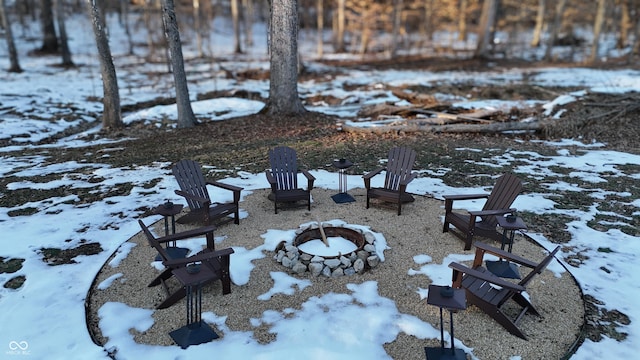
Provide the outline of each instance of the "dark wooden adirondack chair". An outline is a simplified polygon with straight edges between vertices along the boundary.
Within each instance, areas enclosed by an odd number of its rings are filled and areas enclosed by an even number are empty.
[[[274,201],[274,205],[275,213],[278,214],[278,203],[293,203],[297,201],[306,201],[308,210],[310,210],[311,198],[311,191],[313,187],[315,179],[307,170],[301,169],[299,170],[297,165],[297,155],[295,150],[289,147],[281,146],[269,150],[269,158],[271,170],[266,170],[266,176],[271,188],[271,193],[268,197]],[[307,189],[298,188],[298,173],[299,171],[304,175],[307,180]]]
[[[168,296],[156,307],[159,309],[167,308],[186,296],[186,290],[184,286],[172,292],[170,291],[166,281],[173,276],[172,270],[184,267],[190,264],[200,263],[200,271],[209,273],[211,281],[220,280],[222,284],[223,295],[231,293],[231,284],[229,268],[230,264],[230,256],[234,251],[230,248],[223,249],[218,251],[214,250],[214,234],[215,226],[207,226],[170,235],[158,238],[154,236],[146,225],[140,220],[138,220],[139,224],[147,239],[150,245],[156,249],[160,255],[163,263],[166,267],[155,279],[150,282],[148,286],[151,287],[162,284]],[[193,256],[173,258],[171,256],[162,245],[164,243],[187,239],[201,236],[205,234],[207,241],[207,246],[204,250]]]
[[[535,263],[502,250],[477,241],[476,245],[476,253],[472,268],[453,262],[449,264],[453,271],[453,287],[466,289],[467,303],[475,305],[499,323],[512,334],[526,340],[526,336],[517,325],[526,313],[541,316],[527,297],[522,294],[535,275],[542,273],[560,249],[559,245],[546,257],[539,263]],[[482,267],[484,253],[489,253],[504,259],[532,269],[520,282],[516,283],[504,280],[488,271],[486,268]],[[515,317],[509,316],[503,311],[503,307],[510,299],[522,308]]]
[[[401,207],[403,203],[415,201],[412,195],[406,192],[407,185],[418,176],[412,171],[416,157],[416,152],[412,149],[405,147],[395,147],[389,150],[387,166],[379,168],[363,175],[364,183],[367,190],[366,208],[370,207],[370,199],[375,198],[383,201],[397,204],[397,213],[401,216]],[[384,186],[380,188],[371,186],[371,180],[375,175],[379,174],[386,169]]]
[[[172,171],[180,188],[174,192],[186,199],[190,212],[179,219],[178,222],[183,223],[197,223],[208,225],[215,223],[219,225],[233,220],[235,224],[239,224],[239,202],[242,188],[212,180],[206,180],[198,163],[192,160],[179,160],[172,169]],[[233,192],[233,201],[221,203],[212,201],[207,189],[207,185],[213,186]]]
[[[459,232],[453,232],[465,242],[465,250],[470,250],[474,236],[480,236],[489,238],[497,241],[501,241],[502,235],[496,231],[497,221],[495,216],[503,216],[516,210],[510,207],[522,189],[522,184],[519,178],[512,174],[506,173],[498,178],[490,194],[444,195],[445,203],[445,214],[443,232],[449,232],[449,223],[459,230]],[[481,211],[454,212],[453,207],[454,200],[462,200],[481,199],[486,197],[486,201]]]

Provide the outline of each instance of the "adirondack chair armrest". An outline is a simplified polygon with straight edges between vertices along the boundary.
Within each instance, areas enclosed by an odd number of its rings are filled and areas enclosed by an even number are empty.
[[[408,177],[402,180],[401,179],[400,185],[405,187],[412,181],[416,178],[417,178],[417,173],[413,172]]]
[[[267,179],[269,183],[273,186],[276,184],[276,180],[271,171],[272,170],[265,170],[265,174]]]
[[[471,215],[478,216],[493,216],[502,215],[515,212],[518,209],[512,208],[508,209],[496,209],[472,211],[468,211]]]
[[[170,242],[192,238],[207,234],[212,233],[216,230],[216,226],[212,225],[201,227],[198,228],[176,233],[161,237],[156,239],[157,242],[161,244],[163,243]]]
[[[380,174],[382,171],[386,170],[386,167],[381,167],[367,173],[363,175],[365,186],[366,189],[370,189],[371,187],[370,183],[372,178],[376,175]]]
[[[175,193],[178,195],[196,202],[204,204],[203,205],[203,207],[208,207],[210,204],[210,200],[205,198],[193,195],[185,192],[181,190],[175,190]]]
[[[455,194],[451,195],[442,195],[445,200],[445,209],[446,213],[450,213],[453,209],[453,205],[454,201],[459,200],[470,200],[477,199],[488,198],[489,194]]]
[[[488,253],[496,256],[502,259],[505,259],[518,264],[531,268],[535,268],[538,264],[532,261],[498,248],[492,246],[480,241],[476,241],[473,245],[477,248],[476,257],[480,251],[481,254]],[[474,264],[481,264],[483,259],[474,259]]]
[[[447,195],[443,195],[444,200],[449,200],[453,201],[458,200],[468,200],[486,198],[490,195],[488,194],[451,194]]]
[[[526,290],[523,286],[516,284],[510,282],[502,279],[490,273],[486,272],[482,272],[475,269],[470,268],[464,265],[460,264],[456,262],[451,262],[448,266],[453,269],[454,284],[456,284],[456,279],[463,274],[467,274],[468,275],[501,287],[514,291],[521,292]]]
[[[385,170],[386,170],[386,167],[380,167],[367,173],[363,175],[363,178],[366,179],[371,179],[371,178]]]
[[[228,184],[213,180],[207,180],[206,183],[213,186],[227,190],[235,192],[239,192],[243,190],[243,188],[241,187],[236,186]]]
[[[240,195],[242,190],[245,190],[241,187],[240,187],[224,183],[217,181],[212,180],[208,180],[206,184],[210,185],[233,192],[234,202],[235,203],[237,204],[240,200]]]
[[[299,171],[304,175],[307,180],[307,190],[311,190],[313,187],[314,182],[316,179],[308,170],[302,169]]]
[[[193,256],[186,258],[175,259],[167,260],[163,261],[163,265],[167,267],[172,267],[172,268],[184,265],[191,263],[205,261],[217,257],[228,256],[235,251],[231,248],[227,248],[219,250],[203,252]]]

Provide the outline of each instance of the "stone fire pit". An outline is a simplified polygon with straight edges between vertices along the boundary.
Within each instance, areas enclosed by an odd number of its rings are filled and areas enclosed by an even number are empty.
[[[325,223],[321,224],[328,243],[328,247],[322,240],[322,236],[318,223],[311,223],[296,230],[296,235],[294,239],[281,242],[275,250],[275,259],[293,273],[302,274],[308,271],[314,276],[334,277],[359,273],[378,266],[382,260],[378,254],[376,246],[376,236],[371,232],[356,227],[352,228],[347,224],[338,226]]]

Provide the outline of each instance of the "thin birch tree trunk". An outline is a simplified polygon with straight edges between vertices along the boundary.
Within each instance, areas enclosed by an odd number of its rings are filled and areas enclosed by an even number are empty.
[[[460,5],[458,17],[458,41],[467,41],[467,21],[466,17],[468,2],[468,0],[460,0]]]
[[[591,48],[591,52],[588,61],[590,63],[595,63],[599,57],[600,41],[601,34],[604,22],[607,0],[598,0],[598,5],[594,25],[593,36],[593,40]]]
[[[187,128],[195,126],[197,122],[191,106],[188,89],[180,38],[179,30],[175,12],[175,8],[173,0],[163,0],[163,18],[166,31],[165,35],[167,39],[173,71],[176,95],[176,101],[178,118],[177,123],[179,128]]]
[[[55,8],[56,18],[58,26],[60,45],[60,49],[62,60],[62,66],[67,67],[71,67],[75,65],[72,60],[72,58],[68,43],[68,40],[64,18],[65,16],[65,4],[64,0],[54,0],[55,4]]]
[[[253,2],[250,0],[242,0],[243,17],[242,15],[245,33],[245,46],[250,48],[253,44],[253,20],[254,13]]]
[[[323,47],[324,17],[324,9],[323,0],[316,0],[317,22],[317,55],[320,59],[323,55]]]
[[[8,10],[6,5],[5,0],[0,0],[0,20],[5,30],[5,36],[7,43],[7,47],[9,55],[10,65],[8,72],[14,72],[19,73],[23,71],[20,66],[19,61],[18,55],[14,40],[12,31],[11,26],[8,15]]]
[[[345,4],[346,0],[337,0],[337,6],[336,13],[337,11],[336,19],[334,27],[335,35],[335,43],[334,47],[336,52],[344,52],[345,50],[344,35],[345,37]]]
[[[491,46],[493,32],[494,32],[493,28],[495,24],[495,21],[499,0],[484,0],[479,28],[478,38],[478,42],[474,57],[479,58],[484,58],[488,57]]]
[[[390,50],[390,56],[394,57],[396,54],[399,41],[399,34],[400,30],[402,13],[402,9],[404,5],[403,0],[392,0],[393,6],[393,17],[392,36]]]
[[[105,132],[125,127],[121,117],[121,112],[118,83],[107,36],[105,30],[102,14],[97,4],[97,0],[87,0],[93,25],[93,29],[99,56],[103,86],[103,112],[102,125]]]
[[[538,0],[538,5],[537,9],[536,20],[532,39],[531,44],[532,47],[539,47],[541,40],[541,36],[544,25],[544,17],[546,10],[546,0]]]
[[[558,0],[556,5],[554,19],[549,29],[549,34],[546,46],[544,58],[545,61],[552,61],[552,56],[553,48],[557,42],[558,34],[561,26],[562,20],[566,6],[567,0]]]
[[[235,53],[238,54],[242,53],[241,41],[240,22],[240,12],[238,2],[240,0],[231,0],[231,11],[233,24],[234,42]]]

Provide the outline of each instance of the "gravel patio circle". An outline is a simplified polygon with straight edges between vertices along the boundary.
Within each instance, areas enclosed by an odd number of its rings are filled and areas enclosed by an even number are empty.
[[[268,343],[276,339],[267,326],[253,327],[250,318],[260,318],[266,310],[299,309],[308,298],[330,292],[350,293],[345,284],[377,281],[379,295],[394,301],[400,313],[413,315],[439,329],[439,312],[437,307],[427,305],[417,292],[421,289],[427,289],[432,280],[423,274],[410,275],[410,270],[419,270],[422,265],[414,262],[414,256],[422,254],[430,255],[433,264],[442,264],[448,254],[473,254],[475,249],[464,251],[462,241],[451,233],[442,233],[443,201],[418,195],[415,202],[403,206],[402,215],[398,217],[394,209],[375,205],[365,210],[365,189],[358,188],[348,191],[357,200],[351,203],[335,204],[331,197],[336,190],[316,189],[312,191],[313,202],[310,213],[306,208],[284,209],[275,214],[266,189],[253,191],[239,205],[249,215],[238,224],[224,224],[215,232],[216,238],[224,237],[217,247],[243,247],[250,250],[265,243],[262,237],[269,229],[286,230],[296,229],[302,224],[317,220],[326,221],[339,219],[351,224],[370,226],[372,231],[383,234],[389,247],[384,253],[386,259],[379,266],[360,274],[331,278],[323,276],[315,277],[308,273],[293,276],[310,280],[312,285],[291,295],[276,294],[268,301],[257,300],[258,296],[268,292],[273,285],[270,271],[288,271],[273,258],[274,252],[266,251],[263,258],[253,261],[254,266],[247,284],[240,286],[232,284],[231,294],[222,296],[220,281],[204,287],[203,310],[227,316],[226,326],[235,331],[252,331],[259,342]],[[528,341],[513,336],[473,305],[455,315],[455,337],[473,350],[474,355],[481,359],[508,359],[516,354],[525,359],[558,359],[563,357],[578,339],[584,320],[584,307],[581,290],[569,272],[562,272],[560,277],[547,269],[530,283],[527,291],[542,317],[526,315],[519,324],[528,337]],[[92,337],[99,345],[106,342],[98,326],[98,310],[105,302],[120,302],[136,308],[153,309],[166,296],[161,286],[150,288],[146,286],[159,272],[151,264],[156,254],[139,232],[127,242],[137,244],[117,267],[111,267],[108,260],[98,274],[87,297],[87,320]],[[144,333],[135,332],[135,341],[142,344],[173,345],[169,332],[183,325],[185,320],[184,299],[167,309],[153,311],[154,325]],[[392,359],[424,359],[424,346],[439,346],[439,338],[421,339],[401,333],[393,342],[383,345]],[[512,252],[538,262],[546,255],[543,249],[529,238],[518,234]],[[121,277],[104,290],[96,286],[111,276],[120,273]],[[156,234],[164,234],[164,224],[162,220],[154,224]],[[178,224],[178,232],[191,227]],[[224,334],[215,329],[222,337],[216,341],[224,341]],[[445,320],[445,331],[450,326]]]

